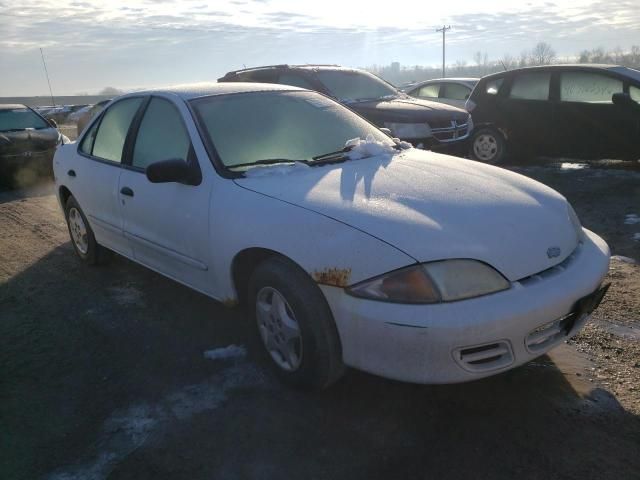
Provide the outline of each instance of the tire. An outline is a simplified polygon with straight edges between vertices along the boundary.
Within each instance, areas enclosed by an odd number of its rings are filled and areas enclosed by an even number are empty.
[[[506,159],[506,141],[503,135],[497,130],[493,128],[480,128],[473,136],[471,141],[470,156],[474,159],[486,163],[494,165],[500,164]]]
[[[95,265],[104,263],[107,259],[108,255],[108,250],[101,246],[96,242],[94,234],[82,210],[73,196],[70,196],[67,200],[65,207],[65,216],[72,244],[77,254],[82,261],[89,265]]]
[[[319,390],[327,387],[339,379],[344,373],[345,369],[342,359],[341,345],[332,314],[322,292],[305,271],[286,259],[278,257],[271,257],[260,264],[252,274],[249,284],[249,303],[250,315],[254,322],[262,355],[268,362],[282,381],[296,388],[307,390]]]

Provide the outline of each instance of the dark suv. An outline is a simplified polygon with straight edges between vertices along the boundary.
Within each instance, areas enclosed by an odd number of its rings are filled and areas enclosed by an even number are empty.
[[[640,159],[640,71],[624,67],[607,65],[555,65],[551,66],[523,68],[486,76],[475,87],[466,105],[467,110],[472,113],[476,127],[471,142],[471,156],[475,159],[495,164],[504,160],[507,154],[515,160],[538,155],[590,159],[609,158]]]
[[[240,70],[227,73],[219,82],[252,82],[285,84],[317,91],[333,98],[350,108],[380,128],[388,128],[395,137],[411,142],[414,146],[452,153],[466,153],[467,147],[466,140],[473,127],[470,115],[464,110],[439,103],[416,99],[398,91],[395,87],[374,75],[362,70],[345,68],[335,65],[277,65]]]

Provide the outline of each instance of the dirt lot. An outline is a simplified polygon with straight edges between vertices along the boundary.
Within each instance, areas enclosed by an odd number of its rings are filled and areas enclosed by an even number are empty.
[[[486,380],[454,386],[421,386],[393,382],[354,371],[327,392],[306,395],[283,388],[256,360],[243,310],[232,310],[116,255],[105,267],[87,268],[75,258],[50,183],[24,190],[0,192],[0,479],[136,479],[147,478],[200,479],[272,478],[331,479],[447,478],[502,479],[640,479],[640,266],[614,258],[609,277],[613,287],[589,325],[576,339],[526,366]],[[640,220],[640,167],[610,162],[579,168],[574,164],[515,168],[558,189],[572,201],[584,225],[605,236],[615,254],[640,259]],[[233,345],[224,356],[204,352]]]

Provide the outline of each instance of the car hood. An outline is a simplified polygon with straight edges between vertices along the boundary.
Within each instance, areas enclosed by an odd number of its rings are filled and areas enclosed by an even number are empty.
[[[394,156],[381,156],[349,161],[339,164],[309,167],[303,165],[260,167],[262,174],[234,180],[240,186],[321,214],[370,234],[396,247],[420,262],[457,258],[476,259],[491,265],[512,281],[538,273],[564,260],[576,247],[579,236],[569,217],[567,201],[560,194],[542,184],[510,171],[472,161],[411,149]],[[357,246],[349,245],[344,247],[357,250]]]
[[[387,100],[377,100],[348,103],[349,107],[380,125],[384,122],[419,123],[428,122],[432,128],[445,128],[451,126],[451,121],[455,120],[459,123],[465,123],[469,115],[466,111],[446,104],[407,97],[400,97]]]
[[[56,147],[60,137],[59,132],[54,128],[47,128],[45,129],[31,129],[15,131],[0,131],[0,156],[21,154],[25,152],[39,152],[49,150]]]

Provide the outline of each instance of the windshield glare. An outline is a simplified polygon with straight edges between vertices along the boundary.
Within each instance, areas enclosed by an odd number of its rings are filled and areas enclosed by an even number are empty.
[[[205,97],[192,101],[196,114],[225,166],[230,167],[268,159],[311,160],[317,156],[343,149],[347,140],[358,137],[364,140],[370,133],[377,140],[390,145],[395,145],[388,137],[374,126],[341,105],[319,94],[312,92],[256,92]]]
[[[394,88],[375,76],[364,72],[327,70],[321,70],[316,73],[317,77],[331,93],[334,96],[344,102],[375,99],[392,95],[395,96],[399,94]]]
[[[25,108],[17,108],[15,109],[8,109],[0,110],[0,131],[21,130],[30,128],[35,129],[39,129],[52,128],[49,124],[39,116],[29,109]]]

